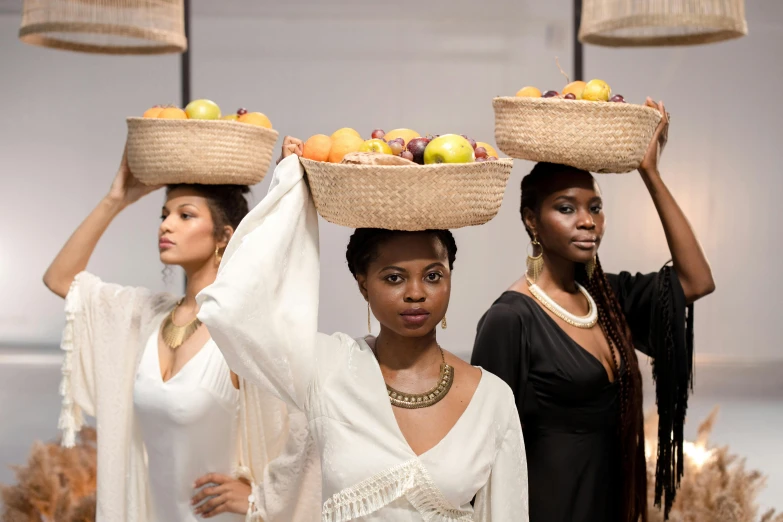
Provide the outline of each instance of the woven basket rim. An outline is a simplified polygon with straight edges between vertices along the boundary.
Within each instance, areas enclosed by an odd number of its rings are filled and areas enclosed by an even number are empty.
[[[181,53],[186,51],[188,46],[187,38],[181,34],[174,32],[146,29],[128,25],[80,22],[41,22],[24,25],[19,29],[18,38],[25,43],[38,46],[58,49],[107,54],[150,54]],[[48,35],[47,33],[96,34],[112,35],[136,38],[149,41],[151,45],[121,45],[95,44],[73,41]]]
[[[474,167],[477,165],[500,163],[506,166],[510,165],[513,166],[513,158],[499,158],[495,160],[483,162],[453,163],[428,164],[424,165],[417,164],[407,165],[375,165],[325,162],[299,157],[300,161],[305,167],[306,172],[308,165],[330,165],[340,169],[353,170],[373,170],[391,172],[397,172],[405,170],[412,170],[424,168],[429,169],[442,169],[440,170],[459,168]]]
[[[748,29],[746,20],[724,15],[694,14],[686,16],[680,14],[669,13],[653,15],[645,14],[630,15],[604,20],[591,21],[580,26],[578,38],[581,43],[609,46],[631,46],[694,45],[719,42],[739,38],[747,35]],[[641,28],[646,27],[662,27],[685,28],[694,27],[695,30],[686,34],[664,35],[617,36],[606,34],[610,30]]]
[[[624,103],[608,102],[600,102],[584,100],[573,100],[554,97],[548,98],[536,97],[498,96],[493,99],[493,106],[498,102],[505,102],[523,105],[526,104],[538,104],[542,105],[549,104],[561,104],[564,106],[571,106],[576,109],[589,107],[592,108],[597,106],[602,107],[609,111],[629,111],[646,110],[656,114],[661,117],[660,112],[656,109],[640,104],[628,102]]]
[[[239,121],[216,119],[217,120],[200,119],[178,119],[156,118],[147,118],[135,116],[130,116],[125,118],[127,123],[131,123],[150,126],[165,125],[175,126],[184,124],[189,125],[200,125],[204,126],[219,125],[230,125],[234,126],[241,125],[241,128],[248,129],[256,129],[262,133],[274,133],[274,135],[279,136],[279,132],[272,128],[268,128]]]

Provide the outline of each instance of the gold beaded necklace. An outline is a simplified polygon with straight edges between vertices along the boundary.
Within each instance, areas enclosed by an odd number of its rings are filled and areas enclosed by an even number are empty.
[[[387,391],[391,404],[398,407],[408,409],[414,409],[423,408],[435,405],[444,398],[452,386],[454,377],[454,369],[446,363],[444,353],[442,348],[438,346],[440,350],[442,360],[439,379],[437,384],[427,392],[415,394],[402,392],[397,390],[386,384]]]
[[[174,314],[185,298],[179,300],[175,307],[163,322],[162,331],[162,337],[163,341],[170,349],[175,350],[177,349],[192,336],[201,325],[201,321],[196,317],[184,325],[176,325],[173,320]]]

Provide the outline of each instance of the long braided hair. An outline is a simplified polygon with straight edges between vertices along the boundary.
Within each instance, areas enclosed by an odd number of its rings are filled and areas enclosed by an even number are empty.
[[[576,280],[586,288],[595,301],[598,310],[598,323],[610,343],[616,378],[619,384],[619,437],[622,469],[621,492],[622,503],[621,512],[623,522],[647,521],[647,480],[644,447],[642,378],[629,326],[618,300],[602,268],[598,257],[593,275],[589,279],[583,264],[576,268]],[[567,166],[543,162],[536,164],[532,171],[522,179],[520,213],[524,222],[524,209],[530,209],[538,217],[541,204],[546,195],[546,184],[551,177],[570,170],[584,172]],[[527,230],[528,235],[532,237],[531,231]]]

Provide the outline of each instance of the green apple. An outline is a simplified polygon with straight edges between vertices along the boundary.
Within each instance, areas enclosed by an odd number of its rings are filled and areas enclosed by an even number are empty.
[[[186,106],[185,111],[189,119],[200,119],[215,120],[221,118],[221,112],[219,106],[210,100],[202,99],[198,100],[195,100],[191,102]]]
[[[359,149],[359,152],[370,152],[388,154],[392,155],[392,150],[390,146],[382,139],[370,139],[365,141]]]
[[[424,150],[424,164],[449,163],[469,163],[475,161],[475,157],[474,150],[470,142],[462,136],[454,134],[446,134],[431,140]]]

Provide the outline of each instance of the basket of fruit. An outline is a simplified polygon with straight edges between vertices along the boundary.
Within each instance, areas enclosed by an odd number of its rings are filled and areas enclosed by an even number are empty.
[[[241,109],[235,114],[221,117],[220,109],[215,103],[208,100],[197,100],[190,103],[184,110],[176,107],[154,107],[146,111],[142,117],[128,117],[127,156],[130,169],[141,182],[150,185],[185,183],[252,185],[262,181],[269,167],[278,135],[265,115]]]
[[[627,103],[621,95],[612,95],[610,87],[600,79],[587,82],[577,81],[569,83],[561,93],[550,91],[543,93],[534,87],[524,87],[513,97],[498,97],[493,100],[495,115],[495,138],[500,150],[512,157],[531,161],[559,163],[598,173],[626,173],[638,168],[661,118],[659,111],[643,105]]]
[[[371,139],[365,140],[353,129],[342,129],[331,136],[315,135],[305,142],[302,159],[316,208],[321,216],[329,222],[353,228],[376,228],[411,231],[431,229],[451,229],[486,223],[496,215],[501,205],[513,163],[513,159],[498,159],[497,154],[489,144],[474,141],[460,135],[423,136],[408,129],[399,129],[386,134],[380,130],[374,131]]]

